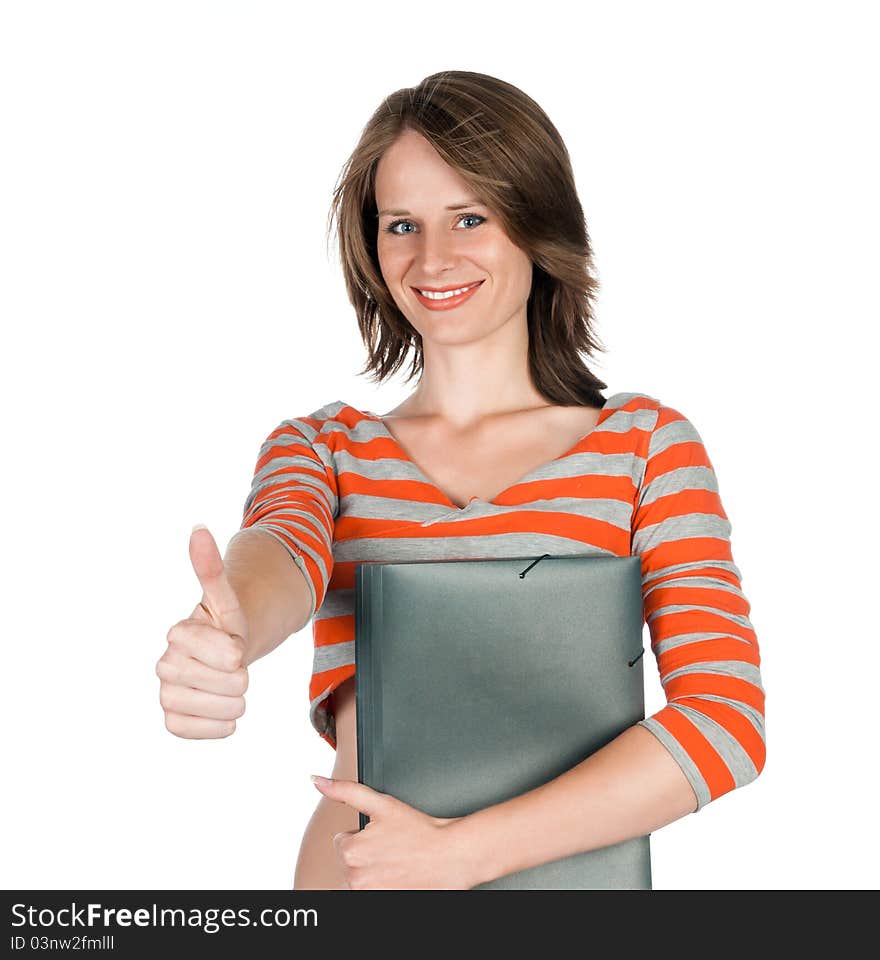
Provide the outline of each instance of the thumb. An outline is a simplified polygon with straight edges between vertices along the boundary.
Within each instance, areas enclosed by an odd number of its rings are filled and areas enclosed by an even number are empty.
[[[198,524],[192,530],[189,543],[189,552],[192,565],[203,591],[202,605],[214,626],[230,634],[244,638],[247,632],[247,624],[237,596],[226,574],[223,560],[213,536],[205,526]]]

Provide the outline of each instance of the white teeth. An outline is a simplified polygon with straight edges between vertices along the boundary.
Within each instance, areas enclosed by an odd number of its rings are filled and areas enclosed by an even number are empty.
[[[443,292],[435,292],[419,290],[421,295],[429,299],[440,300],[447,299],[460,294],[478,285],[478,282],[469,286],[455,290]]]

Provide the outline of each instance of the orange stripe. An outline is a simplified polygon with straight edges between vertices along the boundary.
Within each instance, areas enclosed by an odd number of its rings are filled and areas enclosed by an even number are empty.
[[[416,527],[411,532],[415,538],[422,539],[426,536],[457,538],[463,536],[478,536],[503,533],[520,533],[525,532],[555,536],[597,545],[601,544],[605,549],[620,551],[626,556],[629,543],[629,532],[599,519],[545,511],[522,509],[513,514],[499,514],[483,518],[461,519],[454,515],[449,520],[433,522],[428,528]]]
[[[765,696],[761,689],[749,681],[739,678],[725,675],[709,673],[694,673],[682,675],[667,681],[664,686],[666,696],[668,700],[677,700],[683,697],[698,696],[708,693],[742,702],[751,706],[763,715]]]
[[[663,542],[644,551],[642,557],[644,572],[661,569],[667,566],[696,562],[701,562],[711,567],[712,561],[722,560],[732,562],[730,542],[715,537],[692,537],[683,539]]]
[[[752,643],[754,642],[754,632],[724,617],[709,610],[685,610],[665,613],[654,617],[650,624],[654,645],[667,638],[686,634],[702,632],[717,633],[740,637]]]
[[[492,502],[500,506],[515,506],[532,503],[537,500],[560,498],[582,499],[587,500],[598,499],[617,500],[629,506],[633,499],[634,485],[631,477],[620,475],[601,476],[597,475],[579,475],[577,476],[530,480],[510,487],[494,498]]]
[[[653,521],[658,522],[676,517],[685,516],[692,513],[711,514],[728,520],[718,494],[712,490],[687,488],[680,490],[676,490],[665,495],[657,497],[650,505]],[[696,464],[685,462],[676,466],[693,466]],[[673,446],[670,450],[677,449]],[[671,541],[675,543],[680,541]]]
[[[753,646],[727,636],[715,639],[695,640],[667,650],[658,656],[661,662],[661,675],[666,675],[691,664],[710,661],[739,661],[751,663],[757,666],[759,662],[759,654]]]
[[[365,538],[374,538],[385,535],[391,535],[414,526],[422,527],[419,521],[383,518],[371,518],[341,517],[336,519],[334,541],[338,543]]]
[[[316,619],[313,623],[314,645],[318,647],[354,640],[355,624],[354,614],[344,614],[333,617],[325,617],[321,619]]]
[[[416,479],[394,479],[378,480],[370,479],[348,471],[346,477],[346,487],[356,493],[364,495],[424,503],[434,503],[444,507],[450,506],[440,492],[431,485]]]
[[[645,598],[645,609],[646,615],[653,613],[659,606],[689,604],[699,606],[710,606],[732,614],[742,614],[747,616],[750,612],[749,604],[741,597],[717,586],[699,585],[700,584],[685,585],[688,579],[697,575],[693,570],[678,572],[679,582],[666,587],[658,586],[653,582],[646,587],[650,591]],[[707,576],[715,576],[712,572]]]

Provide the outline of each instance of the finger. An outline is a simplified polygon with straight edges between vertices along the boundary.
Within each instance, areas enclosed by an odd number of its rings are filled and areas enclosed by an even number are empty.
[[[165,717],[165,725],[169,731],[177,736],[189,739],[212,739],[228,737],[235,732],[236,726],[235,720],[215,720],[195,717],[188,715],[166,712]]]
[[[176,649],[179,653],[189,656],[210,668],[229,673],[233,673],[243,668],[243,660],[244,650],[242,641],[232,636],[221,628],[212,624],[193,620],[187,620],[174,625],[168,632],[169,649]]]
[[[346,874],[346,882],[348,882],[348,869],[364,865],[363,850],[349,845],[345,842],[358,835],[356,831],[344,831],[332,835],[332,843],[335,854],[340,862],[344,867],[344,871]]]
[[[243,696],[247,690],[249,682],[248,670],[243,666],[231,671],[215,669],[198,660],[172,645],[156,665],[156,673],[161,679],[179,686],[191,687],[203,691],[226,696]]]
[[[187,619],[174,624],[168,632],[167,638],[169,646],[163,656],[190,657],[209,668],[227,673],[233,673],[245,668],[244,661],[244,643],[240,638],[202,619]]]
[[[236,720],[245,713],[245,701],[243,697],[229,697],[200,691],[192,688],[163,683],[160,688],[160,704],[166,712],[213,720]]]
[[[198,525],[192,529],[189,545],[190,559],[204,594],[201,603],[219,628],[242,637],[246,630],[244,615],[237,596],[231,585],[225,572],[224,562],[213,536],[206,527]]]
[[[321,778],[313,781],[318,789],[331,800],[344,803],[350,807],[372,818],[385,816],[389,815],[396,801],[394,797],[374,790],[365,784],[351,780]]]
[[[187,619],[193,620],[214,624],[214,620],[205,604],[200,601],[193,609],[193,610]]]

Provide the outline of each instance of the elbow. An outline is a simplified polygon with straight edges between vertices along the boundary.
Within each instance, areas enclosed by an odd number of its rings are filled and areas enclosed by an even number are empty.
[[[742,784],[744,786],[757,780],[765,768],[766,762],[766,739],[762,723],[762,729],[761,746],[753,758],[753,770],[750,776],[747,777]]]
[[[741,788],[755,781],[763,771],[766,764],[766,742],[763,709],[757,709],[732,698],[722,701],[713,697],[693,695],[670,703],[657,714],[642,723],[657,734],[669,748],[688,777],[698,799],[697,812],[710,802],[725,794]]]

